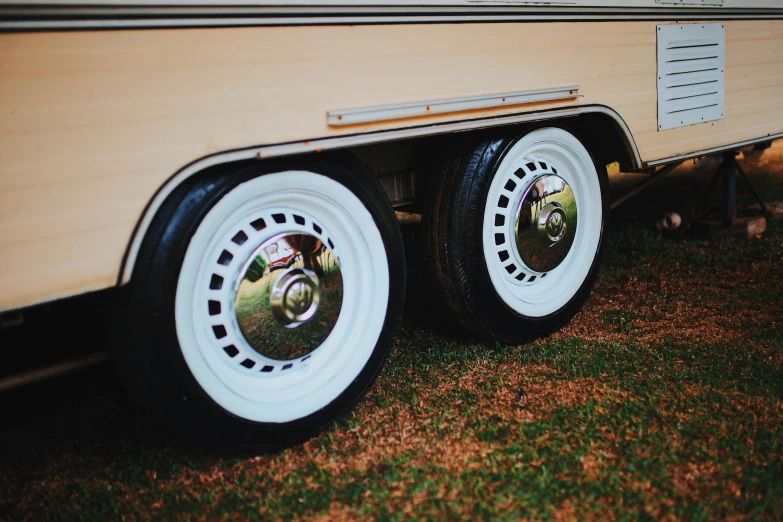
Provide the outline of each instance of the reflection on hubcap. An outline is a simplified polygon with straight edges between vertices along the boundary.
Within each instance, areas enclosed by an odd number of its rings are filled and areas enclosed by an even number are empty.
[[[305,233],[280,234],[264,242],[251,256],[245,266],[238,284],[234,304],[237,322],[242,333],[248,343],[256,352],[270,359],[282,361],[297,359],[307,355],[321,345],[331,332],[339,316],[343,298],[342,277],[338,260],[332,250],[316,237]]]
[[[273,284],[270,300],[274,317],[286,328],[295,328],[312,319],[317,311],[320,298],[320,290],[317,276],[312,271],[298,268],[290,268]]]
[[[573,243],[577,226],[577,210],[575,196],[569,185],[560,176],[548,174],[537,178],[528,188],[521,200],[517,210],[515,226],[516,245],[521,259],[531,270],[542,273],[546,273],[557,267],[565,258]]]
[[[567,227],[567,219],[560,203],[556,202],[546,204],[540,214],[538,221],[539,231],[544,233],[551,243],[557,243],[564,237]]]

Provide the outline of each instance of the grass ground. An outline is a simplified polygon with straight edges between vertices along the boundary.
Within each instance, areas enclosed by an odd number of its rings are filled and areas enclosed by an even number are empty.
[[[433,330],[412,305],[383,374],[353,413],[308,443],[274,454],[251,457],[216,455],[188,443],[160,435],[125,395],[110,365],[6,393],[0,399],[0,517],[7,520],[266,519],[444,519],[449,518],[642,520],[783,519],[783,222],[772,222],[763,237],[751,240],[672,240],[651,230],[650,223],[664,211],[677,210],[687,217],[687,204],[705,180],[706,166],[675,175],[616,212],[604,268],[590,301],[569,326],[552,336],[522,347],[482,343]],[[783,200],[783,169],[754,172],[768,196]],[[13,348],[35,347],[41,335],[56,345],[57,331],[31,328],[16,336]],[[777,147],[763,156],[774,161],[783,148]],[[63,331],[62,342],[84,333]]]

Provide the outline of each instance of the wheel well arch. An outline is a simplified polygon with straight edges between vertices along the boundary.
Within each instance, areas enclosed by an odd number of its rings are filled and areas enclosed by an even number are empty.
[[[640,170],[643,164],[630,129],[620,115],[611,108],[600,105],[590,105],[570,108],[520,113],[497,117],[466,120],[435,125],[426,125],[383,131],[316,139],[305,141],[258,146],[222,152],[203,157],[184,166],[161,185],[147,204],[133,231],[121,263],[117,285],[129,283],[142,241],[154,217],[176,188],[195,176],[216,175],[237,170],[258,160],[280,161],[284,158],[297,155],[318,153],[328,150],[352,149],[363,145],[389,143],[397,141],[472,131],[492,129],[496,131],[503,127],[517,129],[548,122],[566,125],[577,133],[600,164],[618,161],[623,170]]]
[[[604,113],[595,112],[572,118],[567,118],[568,125],[585,145],[600,165],[607,165],[613,162],[618,162],[622,171],[627,172],[638,170],[643,167],[629,132],[626,134],[616,120]]]

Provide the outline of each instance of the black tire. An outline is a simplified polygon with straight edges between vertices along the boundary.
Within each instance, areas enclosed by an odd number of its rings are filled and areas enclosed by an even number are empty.
[[[523,136],[491,137],[469,144],[451,158],[431,186],[424,215],[426,252],[435,294],[445,305],[456,320],[471,333],[480,337],[496,339],[509,344],[521,344],[548,334],[562,327],[577,313],[587,298],[597,276],[608,227],[609,205],[608,182],[606,170],[597,167],[591,155],[592,165],[596,167],[602,207],[600,237],[587,275],[571,299],[555,312],[542,316],[530,316],[518,313],[500,298],[490,277],[484,255],[483,238],[484,214],[489,188],[498,167],[508,152]]]
[[[165,423],[215,447],[243,451],[269,451],[307,439],[350,410],[366,391],[380,371],[394,338],[401,317],[405,290],[405,268],[403,247],[399,227],[389,201],[377,180],[360,165],[350,158],[341,156],[324,159],[265,163],[232,173],[206,175],[190,180],[176,189],[157,213],[142,243],[127,292],[126,307],[122,314],[127,327],[118,346],[117,360],[131,390],[147,409]],[[386,315],[377,341],[364,367],[339,396],[324,407],[302,418],[286,422],[260,422],[246,419],[230,412],[216,402],[197,381],[183,355],[175,321],[175,302],[180,271],[192,238],[211,209],[223,198],[244,182],[277,172],[294,170],[320,174],[338,182],[351,191],[370,213],[382,239],[388,261],[389,287]]]

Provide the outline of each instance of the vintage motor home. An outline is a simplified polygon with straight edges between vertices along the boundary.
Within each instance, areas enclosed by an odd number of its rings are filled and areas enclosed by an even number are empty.
[[[400,319],[405,287],[405,257],[395,209],[422,212],[433,293],[470,331],[514,344],[552,330],[572,317],[588,295],[600,261],[609,206],[605,165],[618,160],[625,171],[651,171],[680,160],[783,137],[783,0],[560,0],[552,2],[437,0],[231,2],[171,0],[163,7],[146,0],[47,0],[46,4],[4,0],[0,8],[0,310],[7,311],[96,290],[122,286],[116,358],[132,389],[152,411],[204,439],[229,446],[278,444],[308,436],[353,406],[380,370]]]

